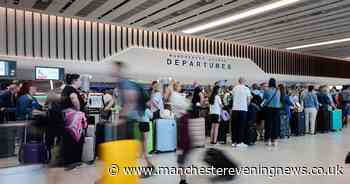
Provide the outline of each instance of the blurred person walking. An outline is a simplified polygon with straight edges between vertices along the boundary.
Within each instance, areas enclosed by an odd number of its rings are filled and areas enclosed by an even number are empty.
[[[188,111],[191,107],[190,102],[180,93],[181,89],[181,85],[180,83],[175,81],[176,80],[172,80],[169,86],[166,90],[164,97],[169,100],[170,104],[171,104],[171,108],[174,113],[179,127],[178,129],[180,132],[179,131],[178,149],[182,152],[178,155],[177,162],[180,168],[184,168],[188,158],[188,156],[192,149],[191,140],[189,133],[189,127],[188,125],[190,116],[188,112]],[[186,176],[185,173],[180,173],[180,184],[187,184],[186,180]]]

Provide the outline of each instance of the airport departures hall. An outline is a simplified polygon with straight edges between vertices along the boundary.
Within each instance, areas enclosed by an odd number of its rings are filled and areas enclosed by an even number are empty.
[[[348,184],[350,180],[350,34],[350,0],[0,0],[0,184],[221,184],[293,184],[297,183],[318,184]]]

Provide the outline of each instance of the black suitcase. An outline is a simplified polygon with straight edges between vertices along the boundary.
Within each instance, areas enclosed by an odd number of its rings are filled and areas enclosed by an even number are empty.
[[[330,131],[330,111],[328,111],[328,108],[324,107],[326,108],[320,108],[317,115],[316,127],[316,131],[322,133]]]
[[[246,131],[245,136],[244,143],[248,145],[254,145],[256,143],[258,135],[257,132],[256,123],[254,122],[248,122],[248,126],[246,127]]]
[[[237,163],[226,156],[223,151],[214,148],[210,148],[206,150],[204,158],[204,162],[208,164],[210,166],[216,169],[221,168],[219,169],[223,169],[238,168],[239,167]],[[226,173],[222,173],[222,175],[218,175],[217,178],[213,178],[215,179],[219,179],[230,180],[234,179],[236,175],[230,175],[227,171]]]
[[[296,136],[301,136],[305,134],[305,113],[303,112],[295,112],[292,114],[291,123],[291,132]]]
[[[222,144],[226,144],[227,142],[227,135],[229,127],[229,122],[231,121],[221,121],[219,125],[218,140],[218,142]]]

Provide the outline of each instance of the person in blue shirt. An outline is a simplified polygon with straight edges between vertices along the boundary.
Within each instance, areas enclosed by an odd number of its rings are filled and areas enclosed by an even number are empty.
[[[24,82],[18,94],[18,98],[16,108],[16,116],[17,120],[22,120],[31,119],[35,114],[39,114],[43,113],[42,109],[42,105],[39,104],[37,100],[34,96],[37,91],[37,87],[33,86],[31,82]]]
[[[264,102],[263,102],[265,109],[265,138],[264,136],[265,140],[268,146],[274,145],[272,146],[277,146],[277,144],[276,140],[278,137],[280,133],[279,127],[280,121],[279,110],[280,112],[280,96],[281,96],[280,92],[277,88],[276,81],[273,77],[269,81],[268,89],[264,92],[263,98]]]
[[[313,135],[315,134],[316,121],[319,104],[318,99],[315,92],[314,91],[314,86],[309,86],[308,89],[308,91],[303,94],[302,98],[303,100],[302,101],[305,113],[306,133],[309,133]]]

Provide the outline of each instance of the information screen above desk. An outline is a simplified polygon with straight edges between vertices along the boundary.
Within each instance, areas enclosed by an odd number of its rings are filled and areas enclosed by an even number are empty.
[[[0,77],[15,77],[16,75],[16,63],[15,61],[1,60],[0,61]]]
[[[35,69],[35,79],[38,80],[64,80],[64,68],[45,67],[39,67],[38,65]]]

